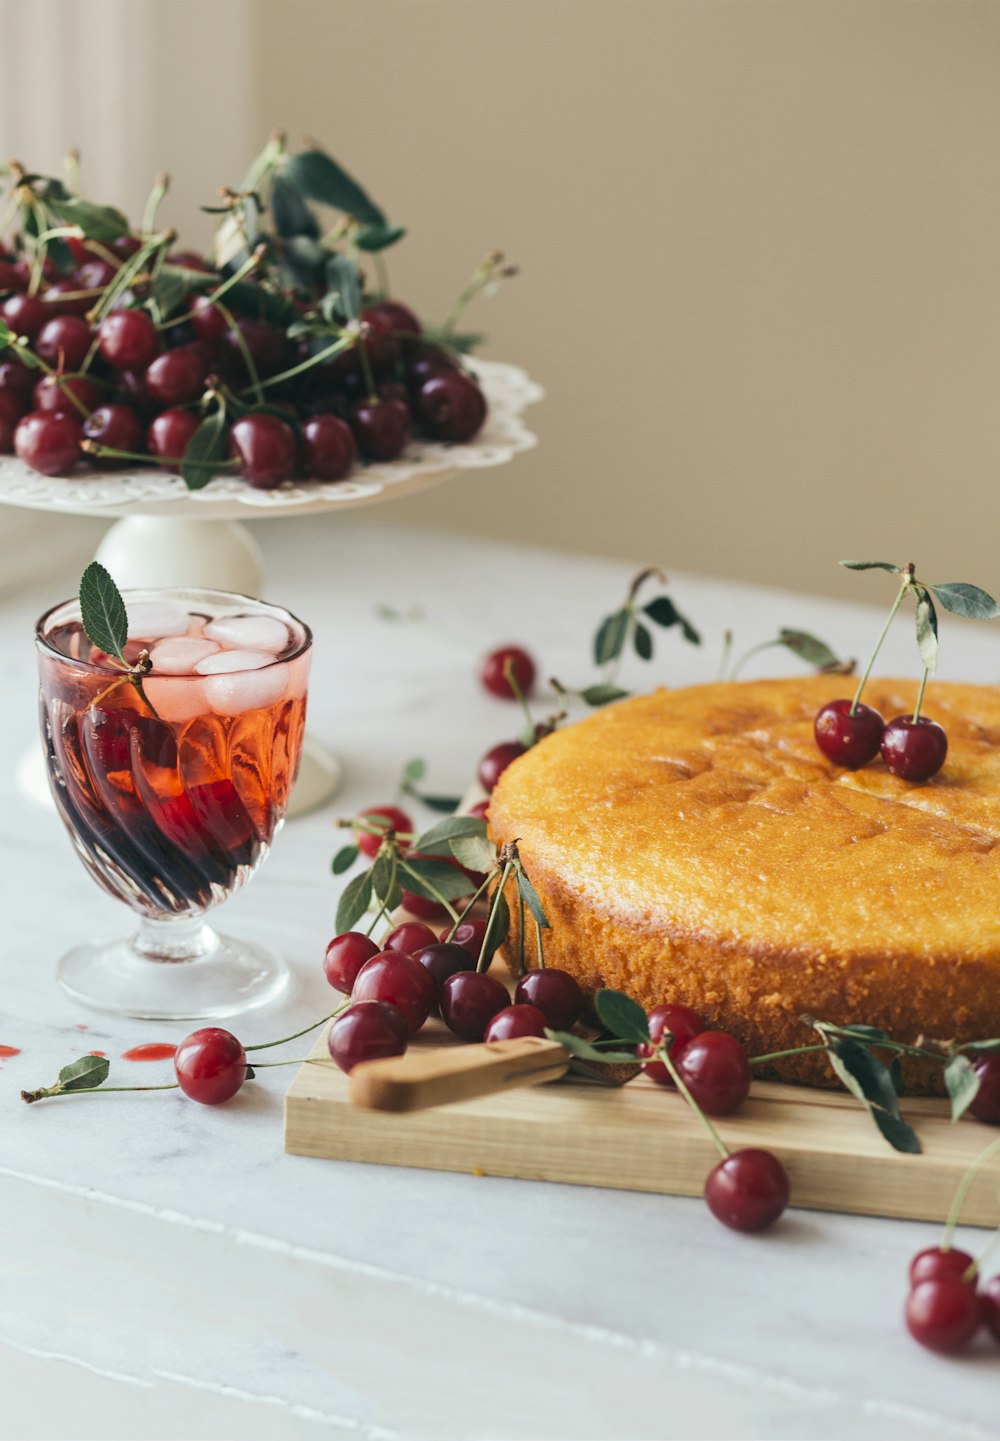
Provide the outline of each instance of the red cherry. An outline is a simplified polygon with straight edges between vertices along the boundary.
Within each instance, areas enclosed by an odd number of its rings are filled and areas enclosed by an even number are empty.
[[[24,416],[17,425],[14,436],[15,450],[20,459],[42,474],[53,476],[64,475],[73,469],[81,457],[80,445],[82,431],[79,419],[63,412],[49,413],[35,411]]]
[[[0,361],[0,390],[15,394],[25,402],[29,403],[36,386],[37,371],[29,368],[18,360]]]
[[[390,315],[385,312],[381,306],[374,306],[363,309],[360,318],[368,327],[365,339],[370,364],[376,370],[386,370],[398,360],[400,353],[400,339],[392,333],[395,328]]]
[[[15,265],[11,262],[5,259],[0,261],[0,291],[6,292],[19,290],[21,282],[20,275]]]
[[[701,1017],[689,1007],[681,1004],[665,1004],[653,1009],[648,1016],[651,1041],[655,1043],[660,1041],[665,1033],[672,1035],[671,1052],[705,1030]],[[673,1086],[673,1081],[663,1061],[651,1060],[643,1068],[646,1075],[659,1084]],[[638,1057],[653,1056],[656,1046],[641,1044],[635,1049]]]
[[[861,703],[851,716],[852,700],[842,699],[830,702],[819,711],[814,722],[814,733],[817,746],[830,760],[849,769],[857,769],[870,762],[879,751],[885,724],[880,713]]]
[[[418,921],[403,923],[395,927],[383,941],[382,951],[397,951],[412,956],[425,947],[436,944],[439,938],[430,927]]]
[[[142,241],[136,236],[129,234],[125,234],[114,239],[111,244],[112,251],[123,261],[129,259],[142,248]]]
[[[449,372],[432,376],[421,386],[416,399],[416,412],[422,428],[435,439],[456,442],[468,442],[481,428],[487,415],[487,405],[480,387],[468,376],[459,372]]]
[[[980,1300],[974,1289],[955,1277],[941,1276],[918,1283],[911,1291],[904,1310],[905,1321],[911,1336],[922,1345],[941,1354],[955,1354],[966,1347],[981,1324],[983,1316]]]
[[[229,434],[228,451],[230,457],[239,460],[241,476],[254,488],[271,489],[290,479],[295,471],[297,456],[297,441],[291,427],[274,415],[266,412],[256,412],[245,416],[234,424]]]
[[[921,717],[915,722],[910,714],[892,719],[885,727],[881,747],[882,758],[889,772],[907,781],[920,782],[927,780],[940,770],[947,756],[948,744],[946,732],[937,722]]]
[[[548,1024],[546,1016],[534,1006],[527,1004],[514,1004],[506,1007],[495,1014],[486,1027],[484,1038],[487,1042],[506,1040],[526,1036],[544,1037],[546,1028]]]
[[[364,964],[358,973],[351,994],[354,1001],[377,1000],[393,1006],[403,1015],[410,1036],[415,1035],[426,1021],[435,998],[434,983],[429,973],[409,955],[395,950],[381,952]]]
[[[0,409],[0,454],[13,454],[15,447],[15,435],[18,418]]]
[[[407,383],[412,395],[417,395],[425,382],[434,376],[449,373],[460,373],[460,368],[451,354],[442,348],[423,342],[411,346],[412,353],[407,363]]]
[[[461,921],[451,939],[456,944],[460,946],[478,963],[486,930],[486,921],[482,919]],[[441,933],[441,940],[446,942],[449,938],[451,927],[446,927]]]
[[[374,461],[386,461],[394,459],[400,455],[410,438],[412,426],[408,410],[397,401],[365,400],[353,407],[350,413],[350,425],[359,449],[366,459]]]
[[[939,1247],[924,1249],[914,1257],[909,1268],[909,1279],[911,1288],[923,1281],[945,1277],[957,1277],[961,1279],[966,1271],[974,1264],[973,1258],[963,1251],[956,1248],[943,1249]],[[967,1284],[975,1285],[975,1276]]]
[[[378,315],[380,319],[385,322],[390,330],[398,333],[418,335],[422,332],[421,323],[413,311],[406,305],[391,299],[379,302],[364,312],[365,317],[373,314]]]
[[[474,1042],[482,1041],[488,1024],[498,1012],[510,1006],[510,997],[505,987],[489,974],[463,970],[447,978],[441,987],[440,1004],[442,1017],[450,1030],[465,1041]]]
[[[986,1324],[994,1336],[1000,1341],[1000,1273],[988,1279],[983,1285],[979,1293],[980,1302]]]
[[[549,967],[529,971],[519,979],[515,991],[515,1003],[527,1004],[538,1009],[546,1018],[547,1024],[553,1029],[567,1031],[573,1027],[581,1016],[584,1006],[584,995],[575,977],[564,971]]]
[[[710,1210],[717,1219],[732,1229],[744,1232],[758,1232],[771,1226],[786,1209],[790,1194],[789,1178],[781,1162],[771,1153],[761,1149],[749,1148],[735,1152],[715,1166],[706,1180],[704,1194]]]
[[[9,297],[0,307],[0,315],[14,333],[33,342],[51,315],[43,302],[36,297],[31,297],[24,294],[16,294]]]
[[[969,1106],[969,1113],[985,1124],[1000,1125],[1000,1053],[986,1053],[974,1061],[974,1068],[979,1083],[976,1095]]]
[[[81,288],[77,280],[71,277],[58,280],[47,287],[44,296],[44,302],[49,313],[53,317],[63,315],[85,316],[94,303],[92,297],[79,295]]]
[[[331,1057],[343,1071],[350,1072],[354,1066],[364,1061],[402,1055],[406,1051],[408,1036],[406,1021],[400,1012],[392,1005],[376,1000],[367,1000],[349,1007],[332,1022],[328,1035],[328,1047]]]
[[[379,947],[371,938],[359,932],[352,931],[335,936],[327,947],[324,960],[324,969],[328,982],[333,988],[346,994],[350,994],[358,974],[365,963],[379,953]]]
[[[488,819],[488,800],[484,800],[476,803],[469,808],[468,813],[470,817],[484,820]]]
[[[81,367],[93,343],[94,335],[89,325],[79,316],[68,314],[47,320],[39,332],[34,344],[35,351],[48,365],[61,371],[76,371]]]
[[[204,296],[199,296],[191,304],[189,316],[192,327],[199,339],[213,346],[223,341],[229,331],[229,323],[221,310],[209,303]]]
[[[490,749],[482,758],[479,764],[477,773],[479,781],[487,791],[492,791],[503,772],[511,763],[525,753],[525,747],[520,741],[511,741],[498,744]]]
[[[463,946],[452,942],[441,941],[424,947],[414,953],[414,959],[428,971],[435,985],[435,1000],[432,1010],[432,1014],[439,1014],[439,999],[441,986],[448,977],[462,971],[469,971],[475,968],[476,961]]]
[[[159,337],[151,319],[145,312],[137,310],[121,310],[112,312],[102,321],[98,331],[100,354],[116,370],[144,369],[160,352]]]
[[[332,414],[322,414],[311,417],[303,426],[303,470],[308,478],[327,481],[339,480],[349,473],[356,458],[356,446],[350,427],[342,420]]]
[[[142,449],[144,434],[143,422],[134,410],[124,404],[112,403],[97,408],[83,424],[83,433],[86,438],[113,449],[136,453]],[[114,467],[131,464],[130,461],[101,456],[93,456],[94,463],[102,467]]]
[[[154,419],[147,431],[146,440],[149,452],[158,458],[167,469],[179,469],[179,462],[183,458],[187,445],[200,423],[200,418],[195,412],[177,409],[165,411]]]
[[[64,412],[80,418],[80,412],[69,397],[70,391],[86,409],[91,412],[103,404],[107,393],[99,384],[86,376],[46,376],[39,380],[34,390],[34,408],[39,411],[52,412]]]
[[[381,805],[371,807],[359,813],[359,819],[367,819],[380,827],[381,835],[376,835],[366,831],[358,830],[354,832],[355,841],[363,854],[369,857],[374,857],[378,850],[382,836],[390,828],[396,832],[411,835],[414,831],[414,824],[409,815],[399,807],[392,805]]]
[[[12,391],[0,389],[0,418],[10,425],[12,430],[27,408],[23,398]]]
[[[236,1037],[226,1030],[216,1027],[198,1029],[181,1041],[174,1054],[174,1063],[177,1080],[181,1090],[194,1101],[207,1105],[221,1104],[232,1098],[241,1088],[246,1078],[247,1063],[244,1048]]]
[[[680,1046],[674,1048],[671,1055],[675,1068],[696,1102],[706,1114],[714,1116],[727,1115],[737,1110],[746,1098],[751,1085],[751,1074],[745,1050],[733,1036],[719,1031],[702,1031]]]
[[[524,696],[531,695],[536,677],[535,663],[527,651],[516,645],[507,645],[490,652],[483,661],[480,672],[480,679],[486,690],[502,699],[516,700],[516,694],[507,677],[508,666],[512,671],[515,682]]]
[[[114,265],[102,258],[93,258],[86,261],[78,267],[73,279],[78,290],[104,290],[117,273],[119,267]]]
[[[268,321],[252,316],[238,316],[235,321],[243,343],[242,347],[234,333],[227,325],[223,339],[224,345],[234,363],[245,374],[246,368],[243,353],[243,345],[247,349],[259,375],[272,375],[285,368],[291,357],[291,346],[285,331]],[[200,339],[208,338],[199,334]]]
[[[156,404],[165,408],[179,406],[199,400],[204,392],[207,368],[200,350],[193,345],[181,345],[155,358],[149,365],[145,373],[145,387],[148,395]]]

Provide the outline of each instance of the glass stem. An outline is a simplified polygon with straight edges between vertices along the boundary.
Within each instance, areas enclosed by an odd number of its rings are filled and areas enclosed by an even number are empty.
[[[132,943],[136,952],[153,962],[182,963],[195,961],[208,955],[217,947],[217,938],[201,917],[186,917],[182,916],[155,918],[143,915],[139,930]]]

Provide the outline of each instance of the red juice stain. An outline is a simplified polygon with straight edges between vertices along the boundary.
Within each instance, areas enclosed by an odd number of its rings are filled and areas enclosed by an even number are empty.
[[[9,1058],[21,1053],[20,1048],[4,1045],[0,1045],[0,1059]]]
[[[89,1029],[88,1025],[84,1023],[78,1023],[75,1025],[75,1029],[82,1031]]]
[[[131,1048],[123,1053],[121,1059],[135,1062],[158,1061],[172,1059],[176,1050],[176,1045],[169,1043],[148,1043]]]
[[[107,1053],[102,1050],[93,1050],[88,1053],[89,1054],[96,1057],[105,1057]]]

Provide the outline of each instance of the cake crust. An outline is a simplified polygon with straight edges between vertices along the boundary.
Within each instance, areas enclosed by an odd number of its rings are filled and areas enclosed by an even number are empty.
[[[818,708],[846,692],[843,678],[822,676],[662,690],[608,707],[542,741],[506,770],[489,800],[490,832],[499,843],[515,840],[552,926],[545,936],[546,962],[572,972],[590,994],[603,985],[626,991],[647,1008],[670,999],[694,1006],[712,1025],[738,1036],[753,1056],[808,1044],[814,1039],[802,1017],[879,1026],[906,1043],[924,1036],[964,1040],[1000,1035],[1000,687],[934,683],[924,712],[944,725],[950,741],[945,767],[933,780],[917,786],[889,775],[880,760],[854,773],[829,763],[815,745],[811,728]],[[875,680],[864,698],[887,718],[912,712],[917,687],[906,681]],[[770,1074],[814,1084],[831,1083],[826,1057],[813,1055],[779,1063]],[[936,1089],[937,1070],[916,1065],[906,1075],[912,1090]]]

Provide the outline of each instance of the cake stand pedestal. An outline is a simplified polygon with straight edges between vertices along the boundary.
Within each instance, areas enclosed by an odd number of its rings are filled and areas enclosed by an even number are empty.
[[[0,456],[0,503],[59,513],[93,515],[115,520],[98,547],[97,556],[121,587],[182,586],[208,587],[259,597],[263,587],[263,557],[257,541],[241,521],[333,513],[391,500],[455,479],[461,472],[501,465],[538,442],[522,419],[526,407],[542,398],[544,391],[521,368],[501,362],[476,360],[474,368],[489,403],[488,421],[470,444],[412,443],[398,461],[361,466],[343,482],[294,482],[273,491],[255,490],[234,475],[219,476],[199,491],[189,492],[179,477],[150,467],[83,473],[68,479],[42,476],[13,456]],[[288,813],[290,817],[315,808],[334,795],[341,777],[340,763],[320,742],[307,735]],[[19,762],[16,778],[23,793],[50,804],[40,747]]]

